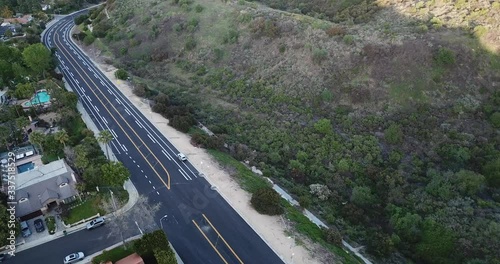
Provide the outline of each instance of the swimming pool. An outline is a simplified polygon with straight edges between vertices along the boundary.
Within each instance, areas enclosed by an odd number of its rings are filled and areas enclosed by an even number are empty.
[[[50,96],[45,89],[40,91],[37,91],[37,94],[32,97],[31,100],[28,101],[24,103],[23,102],[23,106],[28,107],[35,105],[42,104],[44,104],[50,101]]]
[[[35,167],[33,162],[31,162],[17,166],[18,172],[19,173],[21,173],[31,170],[35,169],[33,168]]]

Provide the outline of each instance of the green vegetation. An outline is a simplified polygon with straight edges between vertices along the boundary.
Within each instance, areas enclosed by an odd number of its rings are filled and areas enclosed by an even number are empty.
[[[218,1],[175,1],[166,3],[147,0],[144,8],[129,0],[125,0],[119,5],[109,5],[110,20],[101,12],[92,24],[107,30],[96,41],[113,53],[114,66],[129,71],[135,93],[155,101],[154,110],[169,119],[171,125],[180,131],[191,132],[193,145],[217,149],[210,151],[243,187],[253,193],[267,185],[266,181],[252,174],[243,162],[256,167],[291,193],[305,207],[336,229],[328,233],[296,225],[298,229],[326,247],[339,243],[339,237],[358,242],[380,263],[418,262],[437,263],[499,262],[494,245],[499,245],[495,216],[500,200],[500,146],[497,134],[500,95],[491,80],[498,80],[499,58],[493,36],[497,33],[499,13],[487,0],[469,5],[463,1],[302,1],[263,0],[259,2],[287,12],[263,8],[252,2],[231,5]],[[208,136],[193,128],[200,121],[217,135]],[[139,25],[153,1],[156,11],[144,26]],[[433,232],[441,235],[440,245],[431,244]],[[157,94],[164,94],[168,100],[156,100]],[[195,12],[198,4],[203,6],[202,12]],[[138,21],[137,27],[123,27]],[[343,250],[332,248],[342,257]],[[371,15],[380,11],[376,20]]]
[[[271,187],[266,187],[257,190],[252,194],[251,203],[255,210],[262,214],[271,215],[281,215],[284,211],[280,204],[281,200],[281,196]]]
[[[128,78],[128,74],[125,70],[121,69],[118,69],[115,73],[115,77],[121,80],[126,80]]]
[[[91,197],[86,200],[78,205],[79,201],[68,205],[66,207],[75,206],[69,210],[69,208],[65,208],[63,214],[63,220],[67,225],[75,223],[79,221],[93,216],[99,213],[104,216],[105,212],[100,208],[101,201],[101,197],[95,196],[96,197]],[[76,207],[74,204],[77,203]]]
[[[92,263],[95,264],[105,263],[107,261],[115,262],[130,255],[134,253],[134,251],[132,247],[131,248],[132,243],[130,242],[127,247],[118,246],[108,251],[104,250],[101,254],[97,256],[92,259]]]
[[[134,248],[137,253],[143,257],[147,257],[154,256],[158,264],[176,264],[177,262],[175,255],[171,247],[165,234],[162,230],[157,230],[153,232],[145,234],[142,238],[134,242]]]
[[[54,216],[49,216],[45,218],[45,223],[47,227],[49,234],[54,234],[56,230],[56,221]]]

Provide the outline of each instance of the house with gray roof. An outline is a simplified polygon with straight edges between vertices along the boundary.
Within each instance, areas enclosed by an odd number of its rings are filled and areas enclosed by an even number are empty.
[[[16,198],[17,202],[16,209],[16,217],[23,221],[43,214],[50,208],[63,203],[68,203],[73,201],[79,196],[76,187],[76,179],[74,173],[71,168],[67,165],[63,159],[58,160],[16,175]]]

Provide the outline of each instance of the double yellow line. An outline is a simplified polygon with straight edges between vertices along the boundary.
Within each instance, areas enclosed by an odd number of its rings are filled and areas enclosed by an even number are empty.
[[[124,122],[136,136],[140,141],[148,150],[152,156],[156,159],[166,173],[167,177],[167,182],[165,182],[158,172],[145,156],[140,149],[134,142],[129,135],[111,112],[106,106],[98,95],[94,91],[81,73],[78,71],[76,72],[82,79],[95,96],[120,128],[144,159],[149,165],[156,174],[160,180],[166,187],[168,189],[170,189],[170,176],[167,170],[153,152],[149,148],[141,138],[121,114],[114,106],[106,96],[103,96],[106,100],[111,106],[114,110],[121,118]],[[76,64],[86,76],[95,87],[99,87],[86,72],[76,61],[72,56],[68,57],[62,51],[61,53],[73,67],[76,70],[75,64],[71,62],[71,60],[77,63]],[[54,39],[55,44],[57,39],[62,48],[69,54],[71,53],[66,49],[64,45],[60,40],[59,33],[55,32]],[[104,92],[100,91],[102,94]]]
[[[217,234],[218,238],[220,238],[226,246],[238,260],[240,262],[239,263],[243,264],[243,262],[234,251],[231,247],[226,241],[223,237],[204,214],[202,214],[202,215],[205,220]],[[196,226],[199,231],[216,252],[222,260],[224,263],[228,264],[228,263],[212,242],[194,220],[192,220],[193,224]]]

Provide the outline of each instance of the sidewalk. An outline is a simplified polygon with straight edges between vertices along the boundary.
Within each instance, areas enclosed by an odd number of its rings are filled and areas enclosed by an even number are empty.
[[[92,263],[92,259],[97,256],[101,254],[102,254],[103,251],[108,251],[117,247],[122,246],[122,243],[120,242],[102,250],[91,255],[85,257],[81,262],[81,263],[90,264]],[[183,262],[169,241],[169,245],[174,252],[176,257],[177,263],[179,264],[183,264]],[[132,241],[138,239],[142,237],[142,233],[141,235],[137,235],[133,237],[128,238],[124,241],[127,242]]]

